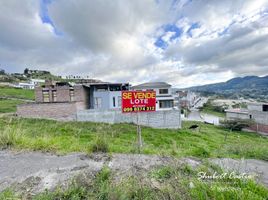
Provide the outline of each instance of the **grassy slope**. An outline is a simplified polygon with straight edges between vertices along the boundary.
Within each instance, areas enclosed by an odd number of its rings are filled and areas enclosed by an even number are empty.
[[[0,86],[0,97],[8,97],[13,98],[24,99],[33,100],[34,98],[34,90],[30,90],[18,88],[6,87],[4,87]]]
[[[4,147],[8,145],[14,148],[19,149],[40,150],[60,153],[77,152],[86,152],[90,151],[92,146],[100,139],[109,146],[109,152],[126,153],[137,153],[136,142],[136,129],[135,125],[125,124],[117,124],[113,125],[92,123],[88,122],[57,122],[48,120],[36,119],[0,118],[0,146]],[[184,127],[180,130],[155,129],[144,127],[142,129],[142,136],[144,141],[144,145],[142,149],[142,153],[149,154],[155,154],[181,156],[211,157],[254,158],[268,160],[268,139],[251,133],[243,132],[227,132],[229,134],[226,142],[224,142],[224,137],[226,130],[210,125],[200,124],[201,128],[200,132],[191,131],[187,129],[191,124],[191,122],[183,122]]]
[[[34,98],[34,92],[33,90],[29,90],[17,88],[7,87],[0,86],[0,113],[16,112],[16,106],[20,104],[24,103],[23,99],[28,100],[33,100]],[[13,99],[3,99],[5,98],[15,98]],[[2,97],[4,98],[1,98]]]
[[[1,99],[0,97],[0,113],[6,113],[15,112],[16,110],[16,106],[25,102],[20,100],[3,99]]]

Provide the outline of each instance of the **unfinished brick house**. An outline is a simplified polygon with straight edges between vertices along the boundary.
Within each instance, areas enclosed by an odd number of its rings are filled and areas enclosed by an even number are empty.
[[[106,109],[121,108],[121,91],[129,89],[129,83],[91,83],[71,85],[70,83],[66,82],[58,82],[54,83],[50,82],[46,82],[45,85],[41,86],[35,87],[35,103],[24,104],[17,107],[17,115],[22,117],[47,118],[65,120],[71,120],[76,118],[76,114],[78,110],[95,109]]]
[[[72,86],[72,85],[66,82],[60,82],[56,83],[46,82],[45,85],[35,87],[35,103],[30,103],[17,106],[17,115],[24,117],[45,118],[70,120],[74,119],[77,111],[80,110],[87,109],[88,107],[87,101],[88,95],[87,91],[83,85],[76,85]]]
[[[35,99],[36,103],[41,103],[58,102],[56,103],[63,102],[81,102],[81,106],[83,105],[86,110],[87,106],[86,103],[88,96],[88,90],[82,85],[75,85],[73,86],[67,82],[58,82],[54,84],[46,84],[42,86],[35,87]]]

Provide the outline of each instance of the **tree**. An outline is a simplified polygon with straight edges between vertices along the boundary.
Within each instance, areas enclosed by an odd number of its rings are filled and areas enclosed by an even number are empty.
[[[26,68],[24,70],[24,75],[28,75],[29,74],[29,70],[30,69]]]
[[[227,129],[229,129],[230,132],[235,131],[240,131],[244,128],[246,128],[253,124],[253,121],[251,120],[241,119],[237,119],[235,120],[225,120],[221,122],[222,126]],[[227,137],[227,133],[229,132],[226,132],[225,137],[224,141],[225,140],[226,142]]]
[[[0,69],[0,75],[5,75],[5,70],[4,69]]]

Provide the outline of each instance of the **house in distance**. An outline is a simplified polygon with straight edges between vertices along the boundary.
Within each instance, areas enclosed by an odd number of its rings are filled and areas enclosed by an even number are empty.
[[[169,110],[174,108],[174,96],[172,95],[171,86],[170,84],[163,82],[148,82],[139,85],[133,86],[132,85],[131,90],[140,91],[155,91],[156,93],[156,110]]]
[[[130,87],[129,83],[111,83],[105,82],[91,83],[73,84],[66,82],[55,82],[47,81],[44,85],[35,87],[35,103],[22,104],[17,106],[17,115],[22,117],[37,118],[44,118],[71,121],[69,120],[115,123],[137,123],[135,113],[122,113],[121,105],[122,101],[122,91],[129,91]],[[181,128],[181,118],[179,109],[174,109],[174,98],[171,94],[171,85],[162,82],[160,83],[147,83],[140,86],[135,86],[130,90],[152,90],[156,91],[156,112],[141,113],[140,118],[140,122],[142,125],[160,128]]]

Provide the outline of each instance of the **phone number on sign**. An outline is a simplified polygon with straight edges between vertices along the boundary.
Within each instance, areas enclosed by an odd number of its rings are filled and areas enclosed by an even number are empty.
[[[135,111],[133,112],[138,111],[154,111],[155,109],[155,107],[127,107],[123,109],[123,112],[132,112]]]

